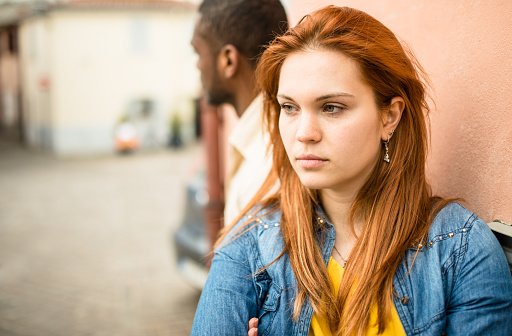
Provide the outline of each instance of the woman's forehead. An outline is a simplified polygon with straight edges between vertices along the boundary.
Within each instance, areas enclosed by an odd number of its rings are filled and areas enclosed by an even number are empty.
[[[361,78],[357,62],[340,52],[328,50],[320,50],[316,51],[308,51],[293,53],[288,56],[283,63],[280,74],[277,95],[282,96],[295,97],[293,96],[307,97],[314,99],[330,95],[345,96],[345,97],[354,96],[371,92],[371,89]]]

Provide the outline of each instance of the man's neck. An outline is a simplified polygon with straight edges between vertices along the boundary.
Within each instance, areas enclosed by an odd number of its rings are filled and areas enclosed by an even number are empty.
[[[232,103],[238,116],[241,117],[245,111],[260,92],[260,89],[257,84],[256,81],[253,67],[245,60],[240,62],[240,64],[237,75],[233,80],[234,81],[230,84],[232,89],[233,95],[233,99]]]
[[[240,88],[235,95],[233,105],[236,112],[240,118],[246,110],[259,93],[259,91],[253,86],[240,87]]]

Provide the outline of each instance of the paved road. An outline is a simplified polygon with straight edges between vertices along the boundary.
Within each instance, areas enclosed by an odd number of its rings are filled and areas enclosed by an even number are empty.
[[[192,164],[200,153],[200,146],[192,146],[182,151],[174,152],[165,150],[128,156],[116,156],[74,159],[57,159],[0,143],[0,336],[132,336],[189,335],[199,292],[190,286],[175,272],[173,251],[169,238],[181,220],[184,198],[184,182]]]

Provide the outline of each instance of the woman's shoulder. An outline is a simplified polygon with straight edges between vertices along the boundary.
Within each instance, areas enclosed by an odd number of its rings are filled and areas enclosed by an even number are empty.
[[[460,204],[456,202],[451,202],[446,205],[438,212],[431,225],[429,232],[428,243],[429,247],[437,245],[451,248],[465,247],[461,250],[474,249],[497,250],[501,249],[496,238],[487,224],[471,211]],[[453,244],[446,244],[451,241]],[[458,246],[450,246],[454,244]]]
[[[239,241],[239,243],[248,245],[249,241],[254,244],[263,245],[267,245],[271,243],[276,243],[276,240],[280,240],[281,234],[280,226],[281,214],[279,208],[259,205],[257,205],[243,215],[229,230],[219,247],[225,245],[231,242]]]
[[[482,224],[487,227],[485,223],[479,219],[477,215],[457,202],[450,202],[443,207],[436,215],[431,225],[429,232],[429,236],[434,237],[438,237],[438,239],[442,240],[445,234],[448,238],[452,235],[464,232],[469,232],[475,225],[482,226]]]

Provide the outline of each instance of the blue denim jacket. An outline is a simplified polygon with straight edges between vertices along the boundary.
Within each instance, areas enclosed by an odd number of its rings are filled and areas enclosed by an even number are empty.
[[[406,335],[479,335],[512,336],[512,278],[502,249],[488,226],[474,214],[457,203],[451,203],[438,214],[429,231],[428,243],[420,249],[413,267],[408,274],[417,247],[411,247],[406,253],[394,276],[394,289],[397,295],[393,300]],[[201,296],[193,326],[192,335],[247,335],[249,318],[259,317],[258,335],[308,335],[313,310],[309,302],[303,305],[298,322],[293,319],[293,306],[295,291],[295,280],[287,253],[260,274],[256,271],[272,262],[282,252],[284,245],[280,229],[280,212],[259,218],[255,226],[245,232],[238,238],[220,246],[215,252],[207,282]],[[328,262],[335,239],[335,228],[327,221],[324,229],[318,231],[324,260]],[[247,221],[245,217],[239,223]]]

